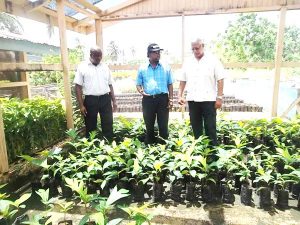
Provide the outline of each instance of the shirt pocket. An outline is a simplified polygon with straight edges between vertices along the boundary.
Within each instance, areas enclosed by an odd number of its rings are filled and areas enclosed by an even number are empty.
[[[209,77],[214,77],[214,68],[212,67],[205,67],[207,68],[203,68],[202,73],[201,75],[207,79],[211,78]]]
[[[85,84],[89,84],[93,83],[93,78],[91,73],[86,72],[86,73],[83,74],[83,83]]]

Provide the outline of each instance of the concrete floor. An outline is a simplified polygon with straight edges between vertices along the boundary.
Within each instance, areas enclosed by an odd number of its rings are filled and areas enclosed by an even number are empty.
[[[268,210],[261,209],[257,207],[258,203],[258,195],[253,194],[254,203],[253,206],[245,206],[241,204],[239,195],[236,195],[236,200],[234,205],[220,204],[203,204],[199,202],[194,204],[182,202],[183,203],[176,203],[171,200],[168,200],[161,204],[155,204],[144,211],[154,216],[150,224],[157,225],[300,225],[300,210],[296,208],[297,202],[298,201],[290,199],[289,202],[289,208],[285,210],[281,210],[275,207],[272,207]],[[68,214],[67,219],[73,219],[73,225],[78,225],[81,218],[84,213],[84,207],[75,207],[77,208],[72,210],[74,214]],[[63,213],[51,212],[52,217],[54,221],[53,225],[59,224],[57,222],[63,219]],[[32,215],[40,211],[36,211],[30,210],[28,214]],[[129,221],[124,221],[122,225],[128,224]],[[55,201],[65,201],[60,198]],[[131,204],[136,206],[136,203]]]

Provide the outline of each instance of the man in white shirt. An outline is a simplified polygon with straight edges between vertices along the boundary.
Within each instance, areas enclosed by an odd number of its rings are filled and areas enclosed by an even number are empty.
[[[225,72],[223,66],[219,60],[211,54],[204,52],[204,42],[199,38],[191,42],[191,45],[194,57],[184,62],[182,69],[182,73],[179,79],[180,80],[178,95],[178,100],[180,105],[184,105],[186,101],[188,101],[190,120],[195,138],[199,138],[203,133],[203,124],[205,131],[205,135],[209,137],[212,145],[217,145],[216,124],[216,109],[221,108],[223,97],[223,89]],[[183,95],[185,87],[187,91],[186,100],[184,99]]]
[[[80,110],[85,119],[86,131],[86,137],[89,137],[91,131],[96,130],[97,126],[97,118],[99,112],[101,121],[101,126],[103,135],[107,140],[111,141],[113,137],[113,116],[112,112],[116,110],[117,106],[113,88],[112,84],[112,80],[111,73],[107,65],[101,63],[102,57],[102,50],[97,46],[90,49],[90,57],[89,61],[81,63],[78,67],[75,77],[74,81],[77,100],[79,104]],[[85,96],[83,99],[83,95]]]

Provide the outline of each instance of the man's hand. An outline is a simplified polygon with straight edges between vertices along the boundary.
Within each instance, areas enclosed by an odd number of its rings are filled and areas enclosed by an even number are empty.
[[[86,117],[87,113],[87,111],[85,107],[86,106],[82,106],[81,108],[80,106],[80,110],[83,116]]]
[[[138,89],[138,91],[141,95],[146,96],[151,96],[149,94],[145,93],[143,89],[141,88],[142,89]]]
[[[181,105],[181,106],[185,105],[186,101],[183,97],[179,97],[178,100],[179,105]]]
[[[113,108],[113,112],[116,112],[117,110],[117,105],[116,101],[113,101],[112,108]]]
[[[215,104],[215,109],[218,109],[222,107],[222,99],[217,98]]]

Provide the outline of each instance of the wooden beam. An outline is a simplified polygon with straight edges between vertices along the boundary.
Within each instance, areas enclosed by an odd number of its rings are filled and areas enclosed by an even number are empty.
[[[88,9],[100,15],[102,13],[101,9],[85,0],[74,0],[74,1]]]
[[[118,23],[122,21],[109,21],[103,22],[101,19],[102,23],[102,27],[103,29],[107,27],[109,27]],[[96,25],[92,24],[86,27],[86,34],[90,34],[95,32],[95,26]]]
[[[246,68],[244,69],[251,68],[274,68],[274,63],[272,62],[253,62],[249,63],[235,62],[230,63],[230,62],[228,63],[224,63],[224,67],[227,68]]]
[[[74,3],[72,3],[68,1],[64,1],[64,5],[75,10],[76,11],[85,15],[89,17],[94,19],[98,19],[100,18],[99,16],[88,11],[87,10],[80,7]]]
[[[168,17],[181,16],[183,13],[185,16],[204,15],[214,15],[221,14],[244,13],[255,12],[274,11],[278,11],[280,10],[282,6],[280,5],[275,5],[271,6],[259,6],[255,7],[235,8],[225,8],[217,9],[213,8],[209,9],[201,9],[178,11],[166,11],[162,12],[158,11],[152,12],[151,11],[147,12],[136,12],[124,14],[120,13],[120,14],[113,12],[112,12],[108,14],[104,14],[101,18],[103,22],[110,21],[115,21],[135,19],[158,18]],[[299,10],[300,8],[300,4],[291,4],[286,7],[290,10]]]
[[[21,63],[1,63],[0,66],[0,72],[5,72],[5,71],[9,72],[10,71],[21,72],[40,71],[63,71],[63,69],[62,64],[39,64]],[[76,70],[77,65],[73,64],[75,65],[70,65],[70,70]]]
[[[26,12],[29,13],[35,10],[37,10],[47,5],[51,0],[40,0],[40,1],[32,3],[26,4],[28,5],[24,7]]]
[[[56,11],[45,7],[42,7],[37,10],[41,12],[42,12],[55,18],[58,18],[57,13]],[[65,20],[71,23],[78,21],[74,18],[67,16],[63,17],[65,18]]]
[[[2,107],[0,102],[0,173],[4,173],[8,171],[9,168],[8,159],[6,144],[4,128],[2,113]]]
[[[4,88],[15,87],[23,87],[28,85],[28,82],[9,82],[5,83],[0,83],[0,88]]]
[[[300,103],[300,96],[295,100],[294,100],[290,106],[282,113],[281,117],[287,117],[288,113],[298,104]]]
[[[100,19],[96,19],[98,20],[95,20],[95,24],[96,36],[96,45],[98,45],[103,52],[103,40],[102,25],[102,21]]]
[[[275,59],[275,70],[274,85],[272,103],[272,110],[271,115],[272,117],[276,117],[277,115],[278,101],[279,92],[280,76],[282,60],[283,49],[284,33],[286,14],[287,9],[286,7],[282,7],[280,11],[280,16],[278,29],[277,36],[276,52]]]
[[[300,67],[300,62],[282,62],[281,66],[282,64],[282,67],[290,67],[291,68]]]
[[[103,11],[102,15],[105,16],[107,16],[118,11],[126,8],[130,6],[132,6],[145,0],[127,0],[127,1],[120,4],[114,7],[112,7],[107,10]]]
[[[74,27],[83,26],[90,25],[90,23],[89,22],[93,20],[91,17],[87,17],[81,20],[79,20],[75,22],[73,22],[72,26]]]
[[[20,81],[23,82],[27,82],[27,85],[26,86],[22,86],[21,89],[21,98],[23,99],[30,98],[30,94],[29,81],[29,75],[26,71],[24,72],[20,72]],[[27,63],[27,56],[26,52],[20,52],[20,61],[24,62],[22,63]]]
[[[57,4],[57,9],[59,29],[60,42],[61,50],[61,54],[62,64],[64,76],[63,75],[64,87],[64,93],[66,108],[67,124],[67,128],[69,129],[73,129],[74,127],[73,115],[72,102],[71,94],[70,79],[69,69],[68,54],[67,46],[66,33],[66,27],[64,9],[64,0],[56,0]]]
[[[63,68],[61,64],[39,64],[33,63],[35,64],[25,63],[1,63],[0,66],[0,72],[13,71],[17,72],[44,71],[63,71]],[[259,62],[247,63],[242,63],[237,62],[233,63],[224,63],[224,67],[227,68],[274,68],[274,63],[270,62],[265,62],[261,63]],[[119,70],[133,70],[138,69],[138,65],[110,65],[111,70],[112,69]],[[282,62],[282,67],[285,68],[291,68],[300,67],[300,62]],[[69,69],[72,71],[76,71],[77,65],[73,64],[75,65],[70,65]],[[173,64],[170,66],[175,66],[175,68],[180,68],[182,64]]]
[[[184,62],[185,54],[185,16],[183,13],[182,18],[182,25],[181,29],[182,35],[182,41],[181,39],[182,43],[181,45],[182,51],[181,60],[182,64]]]

